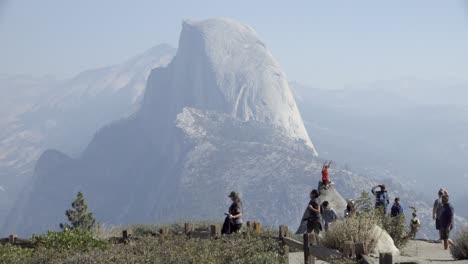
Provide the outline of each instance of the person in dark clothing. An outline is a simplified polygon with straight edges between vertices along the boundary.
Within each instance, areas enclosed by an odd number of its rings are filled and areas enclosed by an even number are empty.
[[[443,197],[442,195],[442,206],[440,218],[440,236],[444,243],[444,249],[447,250],[449,245],[449,244],[453,245],[453,243],[450,239],[450,233],[453,228],[454,212],[454,208],[450,205],[449,201],[449,197],[448,195],[444,195]]]
[[[438,193],[438,197],[435,201],[433,205],[433,219],[435,222],[436,230],[440,231],[440,215],[442,211],[443,206],[442,202],[442,198],[444,195],[448,195],[448,193],[445,189],[441,188]],[[439,241],[443,239],[439,237]]]
[[[313,190],[310,194],[310,201],[308,207],[309,213],[309,217],[307,220],[307,233],[309,233],[313,232],[317,235],[319,234],[322,229],[321,220],[321,209],[319,204],[318,199],[319,194],[317,190]]]
[[[389,203],[389,198],[388,194],[386,190],[386,186],[384,185],[376,185],[378,186],[374,186],[371,191],[372,193],[376,198],[375,208],[378,209],[382,210],[382,211],[385,216],[387,212],[387,208],[390,202]],[[380,189],[378,192],[377,189],[380,188]]]
[[[243,221],[242,220],[242,203],[239,196],[239,193],[233,192],[232,191],[228,197],[231,198],[232,202],[231,207],[230,205],[228,213],[224,213],[226,214],[226,218],[221,231],[222,234],[230,234],[239,232],[242,226]]]
[[[403,209],[400,203],[400,198],[396,197],[394,201],[394,203],[391,209],[391,217],[397,217],[403,214]]]
[[[323,219],[325,233],[326,232],[329,230],[330,225],[338,219],[336,212],[330,205],[328,201],[324,201],[321,206],[322,210],[321,214]]]

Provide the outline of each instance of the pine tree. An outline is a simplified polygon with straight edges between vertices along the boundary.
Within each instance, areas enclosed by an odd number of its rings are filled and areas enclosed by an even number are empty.
[[[79,193],[78,191],[76,199],[72,203],[72,209],[67,210],[65,213],[70,223],[60,224],[60,228],[63,230],[70,229],[80,229],[89,231],[96,225],[96,221],[94,217],[92,212],[88,212],[88,207],[83,195],[80,191]]]

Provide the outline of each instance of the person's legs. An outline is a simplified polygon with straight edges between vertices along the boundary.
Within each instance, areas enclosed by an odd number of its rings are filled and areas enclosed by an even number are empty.
[[[320,245],[319,242],[320,226],[321,225],[317,225],[317,228],[316,226],[314,231],[315,237],[315,245],[318,246]]]
[[[441,238],[443,241],[445,251],[446,249],[447,251],[449,243],[450,229],[446,228],[442,228],[441,226],[440,232]]]
[[[442,236],[440,230],[440,220],[438,219],[436,219],[436,230],[440,231],[439,232],[439,240],[442,240]]]
[[[314,231],[314,224],[310,221],[308,221],[307,224],[307,233],[310,233]]]
[[[232,233],[238,233],[240,230],[242,226],[242,224],[233,224],[232,228],[231,232],[232,230]]]
[[[321,224],[319,223],[317,223],[314,229],[316,244],[315,245],[319,246],[319,236],[321,229]]]

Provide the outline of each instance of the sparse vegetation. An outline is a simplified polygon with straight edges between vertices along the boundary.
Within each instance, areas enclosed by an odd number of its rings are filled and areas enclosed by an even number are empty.
[[[3,264],[19,264],[26,263],[27,259],[31,258],[33,254],[33,250],[31,249],[23,249],[9,244],[3,245],[0,244],[0,263]]]
[[[362,213],[354,217],[345,219],[334,223],[328,232],[326,232],[321,243],[326,247],[335,249],[342,250],[343,242],[348,241],[359,242],[365,242],[369,250],[373,250],[381,234],[375,231],[375,227],[379,221],[371,214],[367,213]]]
[[[468,259],[468,228],[465,228],[457,234],[454,240],[454,245],[450,247],[451,253],[454,258],[458,260],[461,260]]]
[[[375,228],[376,225],[387,231],[394,241],[395,246],[402,248],[407,242],[409,238],[406,232],[405,221],[404,216],[393,218],[389,216],[384,216],[382,212],[374,211],[373,202],[372,198],[368,192],[363,192],[360,197],[354,202],[358,211],[355,217],[344,219],[333,224],[329,232],[326,232],[322,242],[324,246],[335,249],[342,250],[343,243],[344,241],[365,242],[369,250],[372,251],[381,235]]]
[[[82,252],[91,250],[96,249],[104,249],[107,247],[108,243],[103,240],[100,240],[94,237],[94,235],[89,231],[84,230],[80,229],[69,229],[59,232],[50,231],[46,234],[37,236],[33,236],[32,240],[36,248],[44,248],[54,250],[60,252],[68,251],[73,252]]]
[[[406,245],[410,237],[406,229],[406,221],[404,215],[398,216],[397,217],[383,216],[381,213],[378,217],[379,221],[379,226],[381,226],[392,238],[396,247],[401,249]]]
[[[127,228],[136,232],[141,232],[139,237],[133,239],[127,244],[113,244],[94,238],[91,233],[80,230],[70,230],[62,232],[50,232],[44,235],[35,237],[35,249],[23,249],[11,246],[0,246],[1,263],[24,263],[28,264],[51,263],[105,263],[201,263],[213,264],[218,263],[279,263],[279,241],[263,238],[273,234],[266,229],[261,235],[250,234],[246,235],[242,234],[216,239],[199,239],[189,238],[181,234],[170,235],[165,237],[154,237],[150,234],[165,226],[176,232],[181,231],[183,225],[177,224],[171,226],[141,225]],[[202,227],[207,224],[197,224],[196,227]]]

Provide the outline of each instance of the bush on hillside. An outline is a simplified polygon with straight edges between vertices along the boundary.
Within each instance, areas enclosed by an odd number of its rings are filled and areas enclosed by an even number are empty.
[[[359,198],[355,202],[355,206],[358,211],[355,217],[345,219],[337,222],[332,225],[329,231],[325,233],[322,244],[328,247],[340,250],[344,241],[365,242],[368,247],[368,250],[372,251],[376,245],[382,233],[376,232],[375,225],[379,226],[389,234],[392,238],[396,247],[401,248],[406,244],[409,239],[406,229],[404,216],[393,218],[389,216],[385,216],[382,212],[374,210],[373,201],[369,193],[364,191]]]
[[[34,244],[36,248],[42,248],[51,249],[60,252],[65,251],[78,252],[82,252],[91,250],[96,249],[103,249],[107,247],[108,243],[105,241],[94,238],[93,234],[88,231],[80,229],[75,229],[71,230],[70,229],[60,232],[50,231],[46,234],[36,236],[35,234],[32,239]]]
[[[406,245],[410,238],[410,237],[406,229],[406,219],[403,215],[396,217],[384,216],[380,213],[378,217],[379,219],[379,224],[392,238],[396,247],[401,249]]]
[[[362,213],[355,217],[343,219],[333,223],[329,231],[324,233],[324,236],[321,242],[323,246],[330,248],[339,250],[343,250],[342,246],[345,241],[361,242],[365,242],[367,246],[369,251],[372,251],[375,247],[380,235],[379,233],[375,232],[375,227],[378,222],[376,218],[371,214],[366,213]]]
[[[454,244],[450,248],[452,256],[457,260],[461,260],[468,259],[468,228],[464,228],[462,231],[457,234],[454,240]]]
[[[31,257],[33,253],[32,249],[23,249],[19,247],[8,244],[2,245],[0,243],[0,264],[21,264],[26,263],[27,259],[31,258]]]
[[[113,245],[109,244],[103,247],[100,241],[93,240],[88,236],[86,240],[82,242],[78,239],[70,239],[76,230],[72,230],[65,232],[53,232],[39,237],[35,237],[36,241],[41,242],[43,246],[38,246],[33,250],[24,251],[18,248],[12,248],[8,252],[0,247],[0,253],[6,252],[6,258],[3,254],[0,263],[20,263],[31,264],[48,263],[52,264],[73,263],[89,264],[94,263],[114,263],[118,264],[131,263],[204,263],[208,264],[227,263],[252,263],[267,264],[280,262],[279,249],[279,242],[273,239],[265,239],[272,233],[262,233],[262,235],[250,234],[238,234],[217,239],[200,239],[188,238],[183,235],[170,235],[162,237],[155,237],[147,236],[134,240],[130,243]],[[7,258],[8,262],[1,261]],[[68,234],[65,238],[62,234]],[[87,245],[82,247],[81,243]]]

